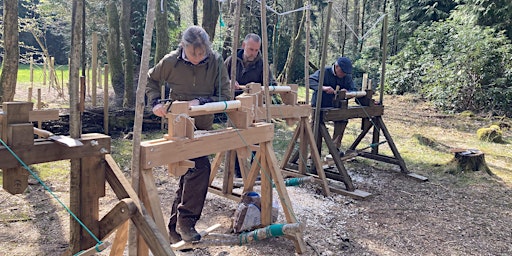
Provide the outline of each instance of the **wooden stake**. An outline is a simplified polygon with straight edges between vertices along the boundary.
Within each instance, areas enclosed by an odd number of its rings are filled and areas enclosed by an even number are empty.
[[[108,68],[108,64],[105,64],[104,67],[104,89],[103,93],[104,103],[104,133],[108,135],[109,131],[109,104],[108,85],[108,79],[109,75]]]
[[[92,58],[91,62],[92,66],[92,93],[91,98],[92,96],[92,106],[96,108],[97,87],[97,83],[98,79],[97,75],[98,67],[97,53],[98,49],[97,50],[98,39],[98,35],[95,31],[92,35]]]

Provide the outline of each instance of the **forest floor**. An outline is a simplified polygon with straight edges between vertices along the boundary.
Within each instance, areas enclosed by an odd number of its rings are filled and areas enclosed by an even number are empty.
[[[490,124],[496,120],[438,113],[425,102],[408,96],[390,96],[385,98],[386,106],[384,120],[410,171],[428,178],[427,182],[420,182],[400,173],[397,166],[357,158],[344,163],[356,187],[371,194],[369,198],[362,200],[338,194],[327,197],[322,195],[320,185],[308,184],[287,188],[295,218],[306,225],[303,235],[305,250],[301,255],[512,255],[512,154],[510,145],[512,138],[511,129],[504,129],[505,143],[479,143],[475,138],[476,129]],[[0,255],[60,255],[68,249],[69,226],[70,216],[41,185],[30,178],[30,184],[26,192],[20,195],[11,195],[0,189]],[[222,246],[197,249],[189,252],[175,251],[176,255],[297,255],[292,241],[282,236],[239,246]],[[479,148],[486,153],[486,161],[494,175],[483,172],[471,172],[455,173],[446,170],[452,154],[443,149],[423,145],[415,138],[414,134],[420,134],[450,148]],[[237,203],[209,192],[202,216],[196,227],[201,230],[218,223],[222,225],[215,233],[229,233]],[[167,220],[178,179],[169,176],[163,168],[155,168],[154,173],[164,216]],[[69,202],[69,177],[49,177],[44,180],[56,195],[68,206]],[[108,185],[107,196],[100,200],[101,215],[118,202]],[[286,222],[282,207],[279,211],[278,223]],[[356,120],[348,131],[357,130]],[[108,255],[109,249],[97,254]],[[275,152],[280,158],[282,153]],[[220,182],[220,175],[215,182]]]

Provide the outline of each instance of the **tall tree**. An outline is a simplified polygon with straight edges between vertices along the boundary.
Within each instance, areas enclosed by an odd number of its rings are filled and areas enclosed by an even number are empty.
[[[352,45],[352,53],[357,53],[358,51],[358,47],[359,41],[358,36],[360,36],[360,31],[361,24],[360,26],[361,20],[360,16],[361,10],[360,1],[358,0],[353,0],[354,4],[353,9],[354,7],[353,14],[353,26]]]
[[[4,55],[2,72],[0,78],[0,103],[9,101],[13,101],[16,87],[19,56],[19,45],[18,41],[19,37],[18,30],[18,0],[4,0],[3,9],[4,7],[3,23],[4,27],[3,31],[4,47],[5,56]]]
[[[506,31],[506,34],[508,38],[512,39],[512,2],[509,0],[467,0],[468,4],[466,6],[471,10],[477,15],[477,23],[480,25],[492,26],[501,31],[502,30]]]
[[[217,21],[219,17],[219,10],[218,1],[216,0],[203,0],[203,11],[202,26],[208,34],[210,36],[210,40],[212,41],[214,40]]]
[[[192,13],[193,11],[193,25],[198,25],[198,13],[197,9],[198,5],[198,0],[193,0]]]
[[[120,27],[118,10],[116,4],[116,0],[110,0],[106,6],[108,25],[107,53],[107,57],[109,66],[109,70],[111,75],[111,81],[115,94],[115,102],[116,106],[122,106],[123,101],[124,87],[124,77],[122,63],[122,56],[120,46]]]
[[[291,46],[289,49],[286,62],[282,72],[278,79],[281,83],[287,83],[289,78],[291,80],[293,70],[292,69],[292,65],[297,62],[295,58],[298,54],[299,50],[300,42],[302,42],[301,37],[303,34],[303,27],[305,20],[305,16],[306,12],[297,12],[294,14],[293,25],[293,30],[294,36],[292,40]],[[303,6],[303,0],[295,0],[294,9],[297,9]]]
[[[131,21],[131,0],[122,0],[121,11],[121,35],[123,44],[125,60],[124,71],[124,88],[123,107],[130,108],[134,106],[134,84],[133,80],[134,76],[134,55],[131,43],[130,27]]]
[[[155,61],[156,62],[163,58],[165,54],[169,52],[169,31],[168,8],[168,4],[166,0],[163,5],[159,5],[156,9],[156,20],[155,22],[156,38]]]

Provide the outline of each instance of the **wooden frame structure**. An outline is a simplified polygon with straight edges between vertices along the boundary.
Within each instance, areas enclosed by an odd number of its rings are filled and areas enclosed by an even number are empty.
[[[277,94],[282,98],[282,104],[264,104],[265,93],[264,88],[258,83],[249,83],[244,88],[245,91],[243,95],[253,95],[257,100],[254,106],[257,120],[264,120],[267,107],[271,118],[275,118],[284,119],[289,126],[297,122],[297,127],[292,141],[297,140],[296,136],[300,136],[301,147],[304,147],[303,150],[307,150],[307,145],[306,141],[310,141],[309,145],[315,145],[311,129],[307,123],[312,110],[310,105],[298,103],[298,84],[290,84],[286,86],[269,86],[269,92],[270,96]],[[312,163],[320,170],[318,174],[319,178],[314,180],[321,185],[325,196],[330,196],[330,190],[323,169],[321,168],[322,164],[320,156],[316,150],[311,150],[311,155]],[[242,176],[247,175],[249,168],[247,165],[247,159],[249,155],[248,150],[237,152],[238,159],[233,158],[227,160],[226,169],[233,174],[234,161],[238,161],[241,170]],[[300,168],[305,175],[305,166],[299,163]],[[216,160],[218,160],[224,156],[218,153]],[[232,193],[232,186],[228,191],[223,193]],[[279,169],[283,170],[283,165],[281,164]],[[249,187],[249,190],[253,188]]]
[[[370,88],[364,91],[352,92],[347,92],[343,90],[337,90],[334,102],[334,108],[326,108],[320,109],[319,125],[319,133],[315,139],[311,139],[312,133],[308,125],[305,121],[301,122],[299,127],[295,134],[283,159],[281,167],[286,175],[298,177],[311,174],[305,172],[305,164],[302,160],[297,164],[297,159],[307,159],[307,155],[306,146],[300,143],[299,148],[292,158],[292,153],[294,150],[294,142],[299,141],[309,143],[309,145],[316,140],[316,150],[312,150],[312,156],[321,151],[322,143],[323,139],[336,166],[336,170],[315,166],[315,168],[322,181],[324,175],[330,179],[343,182],[346,188],[337,187],[331,184],[331,190],[343,194],[359,198],[366,198],[371,194],[356,189],[349,174],[344,166],[343,161],[359,156],[374,160],[388,163],[398,165],[402,173],[421,181],[426,181],[428,178],[409,172],[407,167],[392,139],[391,135],[387,129],[382,118],[384,111],[384,105],[376,105],[372,98],[373,92]],[[350,119],[360,119],[362,120],[361,132],[341,158],[339,150],[345,129]],[[372,142],[369,146],[362,149],[357,149],[362,140],[369,132],[373,127]],[[378,149],[379,145],[387,142],[394,156],[387,156],[379,153]],[[329,121],[334,121],[334,132],[332,138],[325,123]],[[362,105],[354,106],[349,106],[348,99],[356,97]],[[382,132],[387,141],[379,142],[380,132]],[[365,150],[371,149],[370,153]]]
[[[72,213],[85,225],[74,230],[75,225],[71,225],[70,247],[67,251],[72,254],[91,255],[106,247],[108,243],[100,243],[95,239],[103,240],[117,230],[118,235],[127,229],[128,220],[132,220],[136,227],[155,255],[174,255],[166,238],[159,231],[155,223],[139,200],[131,185],[113,159],[109,154],[111,137],[101,134],[85,134],[78,140],[84,145],[73,147],[67,147],[54,141],[45,139],[34,139],[34,125],[30,122],[37,121],[58,119],[58,111],[31,111],[33,104],[29,102],[4,102],[0,118],[0,132],[1,138],[7,146],[0,146],[0,168],[3,172],[3,188],[11,194],[20,194],[28,187],[28,171],[23,168],[27,165],[70,159],[80,159],[80,180],[78,189],[77,197],[71,199],[71,205],[75,205],[80,211]],[[99,198],[105,196],[105,185],[107,181],[120,201],[103,218],[99,219]],[[111,255],[122,255],[126,242],[118,236],[111,248]],[[96,237],[91,236],[87,229]]]
[[[248,175],[244,178],[245,190],[252,189],[257,176],[261,173],[261,219],[263,227],[271,224],[272,198],[272,184],[275,185],[288,224],[298,223],[293,212],[292,205],[286,189],[282,175],[277,164],[277,160],[272,147],[272,141],[274,134],[274,127],[271,123],[255,122],[256,114],[253,107],[258,100],[255,95],[237,97],[237,100],[223,102],[209,103],[204,105],[189,107],[187,102],[174,101],[167,115],[169,127],[168,132],[162,139],[146,141],[141,143],[141,174],[142,178],[139,187],[141,194],[141,199],[152,214],[161,232],[165,232],[166,228],[160,206],[160,201],[156,189],[152,172],[152,168],[157,166],[168,165],[170,174],[175,175],[181,175],[195,165],[189,159],[229,150],[242,154],[248,150],[248,145],[253,145],[257,153]],[[194,131],[194,121],[192,117],[200,115],[226,112],[236,128],[229,128],[211,131]],[[231,193],[233,185],[233,172],[225,171],[223,188],[210,187],[209,192],[239,201],[240,197]],[[296,252],[301,253],[305,251],[305,246],[301,230],[293,235],[287,237],[291,239],[295,245]],[[221,152],[212,165],[211,182],[216,174]],[[147,250],[139,250],[139,255],[147,255]],[[138,248],[143,248],[144,244],[139,239]]]

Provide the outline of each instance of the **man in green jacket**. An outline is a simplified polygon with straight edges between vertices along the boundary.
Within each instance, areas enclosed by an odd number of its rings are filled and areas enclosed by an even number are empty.
[[[178,50],[173,51],[162,58],[148,73],[148,84],[146,91],[148,102],[152,104],[153,114],[164,118],[167,110],[163,103],[159,103],[160,95],[160,82],[166,82],[171,89],[170,100],[188,101],[190,106],[201,105],[209,102],[231,100],[228,75],[221,56],[212,50],[208,35],[204,29],[198,26],[191,26],[184,31]],[[199,241],[202,236],[195,230],[195,224],[200,218],[207,192],[211,167],[208,156],[194,158],[195,167],[189,169],[187,173],[180,177],[179,187],[171,209],[171,217],[168,225],[171,244],[183,240],[188,242]],[[195,124],[198,130],[211,130],[214,116],[210,114],[195,117]]]

